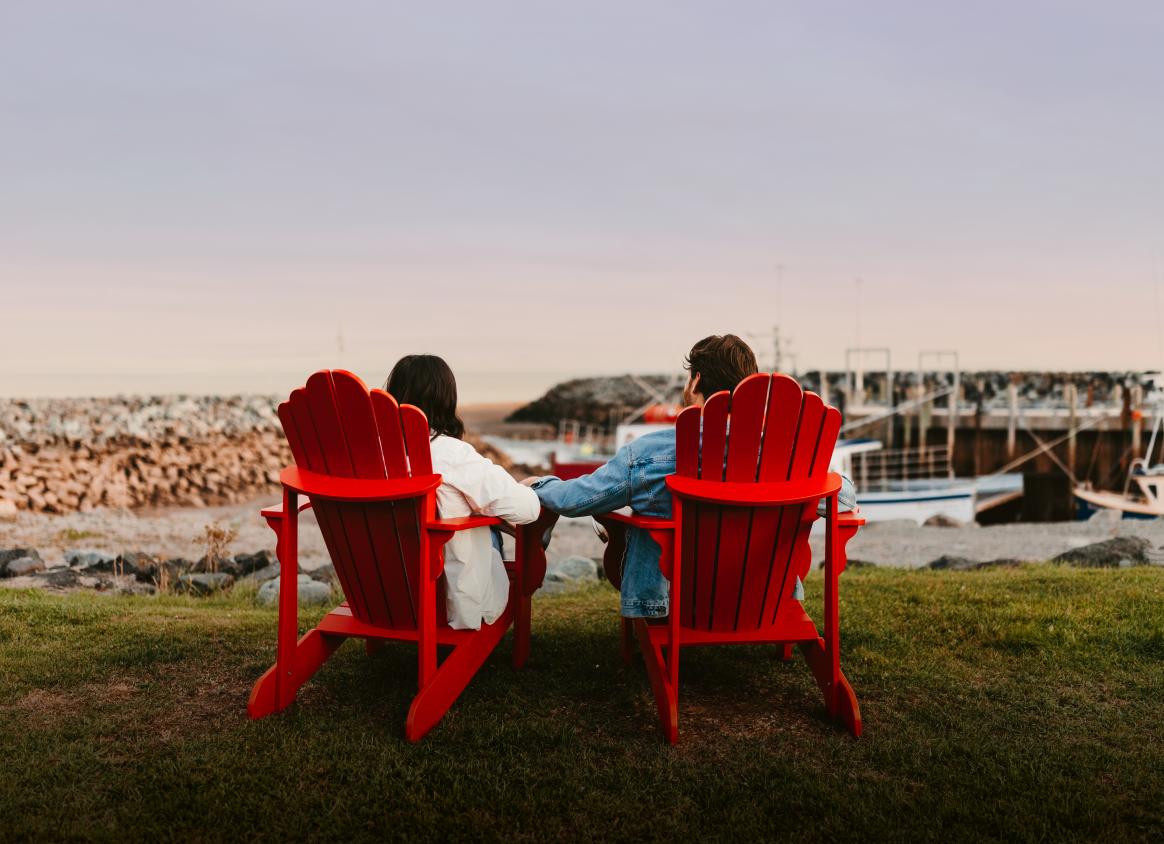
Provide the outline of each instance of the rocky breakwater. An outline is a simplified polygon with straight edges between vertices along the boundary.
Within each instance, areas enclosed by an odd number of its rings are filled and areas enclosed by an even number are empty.
[[[278,397],[254,396],[176,396],[25,400],[0,400],[0,520],[21,511],[65,513],[99,508],[194,507],[243,501],[277,490],[279,471],[292,460],[277,414]],[[465,438],[506,469],[511,461],[470,435]]]
[[[272,489],[291,456],[276,416],[276,399],[262,396],[205,397],[168,396],[158,397],[19,400],[0,400],[0,517],[21,510],[54,513],[85,511],[98,507],[133,508],[179,505],[195,506],[238,501]]]

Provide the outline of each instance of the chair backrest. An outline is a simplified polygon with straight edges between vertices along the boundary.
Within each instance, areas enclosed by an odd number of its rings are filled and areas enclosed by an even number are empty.
[[[340,478],[389,479],[432,474],[428,421],[421,410],[409,405],[399,406],[392,396],[381,390],[369,390],[359,377],[342,370],[317,371],[278,408],[278,414],[298,468]],[[424,496],[385,502],[353,503],[312,499],[312,507],[352,613],[358,620],[384,627],[401,629],[417,627],[420,567],[420,534],[425,502]]]
[[[789,598],[796,576],[804,577],[811,563],[808,539],[817,501],[774,507],[732,506],[690,502],[683,504],[682,521],[680,624],[696,630],[753,631],[771,627]],[[737,482],[773,482],[826,476],[840,426],[840,413],[786,375],[762,373],[748,377],[730,394],[724,391],[710,397],[702,408],[688,407],[676,422],[677,475],[705,480]]]

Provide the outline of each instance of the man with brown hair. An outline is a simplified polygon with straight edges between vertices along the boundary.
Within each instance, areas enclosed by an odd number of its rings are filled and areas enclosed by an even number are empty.
[[[674,430],[653,432],[628,443],[608,462],[590,474],[566,482],[553,476],[529,480],[544,507],[570,517],[607,513],[628,506],[637,514],[667,518],[671,516],[671,496],[664,479],[675,471],[676,451]],[[734,334],[708,336],[694,345],[684,362],[689,375],[683,394],[685,406],[699,405],[716,392],[733,390],[743,379],[759,371],[752,348]],[[622,569],[621,612],[624,617],[660,617],[668,614],[668,585],[658,566],[661,548],[645,531],[630,527]],[[855,505],[855,492],[847,478],[839,496],[841,510],[851,510]],[[798,580],[795,585],[796,597],[801,597],[802,589]]]

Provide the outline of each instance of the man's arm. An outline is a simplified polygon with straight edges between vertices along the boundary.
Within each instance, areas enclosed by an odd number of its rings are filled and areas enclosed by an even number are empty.
[[[838,512],[848,512],[856,509],[856,497],[855,486],[849,477],[841,472],[842,484],[838,494]],[[823,517],[827,514],[827,499],[821,499],[818,504],[818,514]]]
[[[567,517],[585,516],[609,512],[629,505],[631,500],[630,465],[630,445],[622,447],[612,460],[590,474],[566,481],[551,476],[539,479],[531,485],[544,507]]]

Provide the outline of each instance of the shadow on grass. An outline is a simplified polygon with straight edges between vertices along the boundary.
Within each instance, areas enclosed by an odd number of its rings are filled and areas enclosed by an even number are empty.
[[[856,741],[826,719],[818,691],[801,659],[783,664],[775,647],[694,648],[682,653],[679,746],[664,745],[641,659],[625,667],[618,656],[616,595],[606,586],[535,601],[534,652],[525,671],[512,671],[508,636],[439,726],[418,746],[403,741],[403,721],[416,684],[415,648],[392,643],[369,657],[357,643],[346,643],[284,713],[253,723],[244,716],[249,687],[273,660],[275,615],[240,596],[208,599],[0,594],[0,827],[15,837],[275,837],[670,838],[929,839],[954,835],[1017,840],[1149,836],[1160,827],[1164,761],[1159,742],[1160,652],[1164,573],[1154,571],[1082,572],[1035,566],[1028,570],[936,574],[864,570],[847,573],[842,592],[843,665],[861,701],[867,733]],[[809,611],[819,617],[819,576],[809,578]]]

